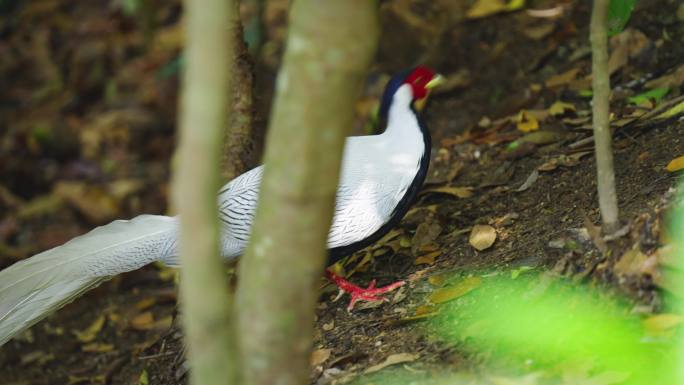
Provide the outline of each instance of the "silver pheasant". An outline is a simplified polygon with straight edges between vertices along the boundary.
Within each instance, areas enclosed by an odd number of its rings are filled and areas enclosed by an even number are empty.
[[[414,109],[414,102],[426,99],[429,90],[440,78],[425,67],[418,67],[412,71],[395,76],[388,85],[382,103],[381,114],[387,118],[387,129],[380,135],[349,137],[346,141],[333,221],[328,237],[328,245],[332,258],[337,258],[361,248],[378,239],[401,219],[423,182],[429,161],[430,137]],[[177,241],[178,217],[142,215],[130,220],[119,220],[95,229],[64,244],[16,263],[0,272],[0,345],[88,290],[118,274],[134,270],[155,261],[161,261],[171,266],[179,266]],[[239,176],[221,189],[217,198],[222,228],[221,253],[227,259],[236,258],[242,254],[247,244],[258,200],[259,186],[264,169],[260,166]]]

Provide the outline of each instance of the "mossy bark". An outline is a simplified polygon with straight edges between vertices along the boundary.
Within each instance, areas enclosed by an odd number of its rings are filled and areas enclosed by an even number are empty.
[[[230,20],[234,7],[233,2],[224,0],[202,2],[186,0],[184,4],[186,17],[186,50],[187,65],[184,71],[180,109],[180,138],[177,169],[173,182],[173,201],[181,216],[180,233],[180,249],[182,264],[180,292],[183,311],[182,316],[191,367],[191,383],[206,385],[238,383],[238,358],[232,313],[231,299],[227,297],[227,284],[219,254],[219,230],[216,194],[219,187],[219,174],[222,134],[227,122],[226,106],[229,102],[230,67],[232,62],[230,29],[226,27],[226,20]]]
[[[352,124],[354,106],[376,47],[378,32],[376,3],[368,0],[300,0],[293,3],[286,51],[276,85],[276,98],[266,142],[265,169],[255,221],[249,246],[240,264],[237,304],[243,362],[244,384],[305,384],[309,374],[309,354],[312,342],[314,309],[319,293],[317,288],[327,255],[326,248],[327,234],[331,223],[344,139]]]

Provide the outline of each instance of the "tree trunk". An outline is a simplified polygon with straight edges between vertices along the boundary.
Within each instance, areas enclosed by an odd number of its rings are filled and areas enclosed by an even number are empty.
[[[244,384],[269,384],[290,385],[306,383],[309,375],[309,353],[312,342],[314,306],[319,294],[317,288],[327,255],[326,246],[327,235],[331,223],[345,133],[352,126],[354,106],[376,46],[378,32],[376,3],[368,0],[300,0],[293,3],[286,51],[276,85],[276,97],[266,144],[265,168],[257,212],[249,246],[240,264],[237,304],[243,362]]]
[[[607,26],[607,16],[609,0],[594,0],[590,29],[590,37],[592,49],[593,125],[597,166],[597,180],[599,203],[604,232],[611,233],[619,228],[618,211],[612,148],[612,134],[610,129],[609,114],[610,80],[608,70],[608,49]]]
[[[186,51],[187,65],[183,74],[183,88],[180,109],[180,128],[179,161],[173,184],[173,200],[181,215],[180,234],[180,250],[182,262],[180,293],[183,310],[182,316],[191,367],[191,383],[206,385],[238,383],[238,358],[232,320],[232,304],[227,295],[227,284],[219,254],[219,232],[216,193],[219,187],[219,170],[222,133],[227,121],[226,110],[229,100],[229,69],[232,63],[230,31],[226,24],[235,8],[231,1],[223,0],[206,1],[186,0]]]
[[[257,160],[254,153],[253,126],[255,110],[254,103],[254,64],[245,42],[242,23],[239,10],[240,2],[236,0],[231,2],[233,6],[231,21],[229,25],[231,29],[231,40],[229,45],[232,49],[233,56],[232,97],[227,105],[231,112],[224,132],[222,166],[222,176],[225,181],[231,180],[253,167]]]

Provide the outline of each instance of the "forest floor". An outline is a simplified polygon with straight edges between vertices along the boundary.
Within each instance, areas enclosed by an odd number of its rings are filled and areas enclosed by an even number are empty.
[[[611,39],[612,103],[615,160],[622,232],[612,239],[600,235],[590,115],[589,2],[569,1],[537,1],[534,8],[559,11],[555,18],[523,10],[470,19],[468,12],[473,2],[393,1],[382,4],[383,37],[378,58],[359,106],[359,123],[369,116],[390,73],[421,62],[447,75],[449,86],[435,93],[424,117],[433,134],[432,168],[418,201],[399,226],[377,244],[350,257],[338,267],[357,283],[407,281],[387,302],[362,305],[348,313],[346,297],[334,302],[335,288],[321,280],[322,292],[317,310],[311,383],[344,383],[435,383],[457,372],[465,383],[518,384],[554,383],[619,384],[622,377],[601,376],[602,366],[542,367],[525,360],[504,362],[495,358],[494,348],[472,349],[465,335],[452,339],[440,338],[435,321],[446,311],[465,312],[494,277],[512,280],[529,277],[534,288],[549,280],[587,287],[625,303],[624,319],[654,320],[664,311],[663,294],[669,288],[661,273],[667,209],[673,205],[678,174],[665,169],[671,160],[684,154],[684,120],[658,117],[681,101],[684,81],[684,7],[676,1],[641,1],[625,32]],[[153,11],[128,9],[118,3],[44,0],[19,5],[5,1],[0,8],[0,127],[0,261],[0,268],[70,239],[110,220],[167,211],[169,168],[173,148],[180,45],[180,4],[168,1]],[[118,276],[83,296],[0,348],[0,384],[183,384],[187,382],[180,331],[174,322],[176,298],[173,272],[158,265]],[[265,12],[266,37],[257,68],[258,123],[263,124],[285,33],[286,1],[271,1]],[[682,318],[670,317],[673,322],[650,322],[660,333],[670,333]]]

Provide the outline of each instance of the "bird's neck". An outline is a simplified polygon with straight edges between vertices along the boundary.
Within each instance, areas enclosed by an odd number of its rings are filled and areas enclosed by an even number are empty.
[[[421,156],[429,151],[430,139],[429,133],[416,112],[412,107],[412,92],[409,85],[402,85],[395,93],[387,115],[387,125],[386,129],[382,135],[393,142],[397,142],[393,146],[396,151],[413,153],[416,155]]]

